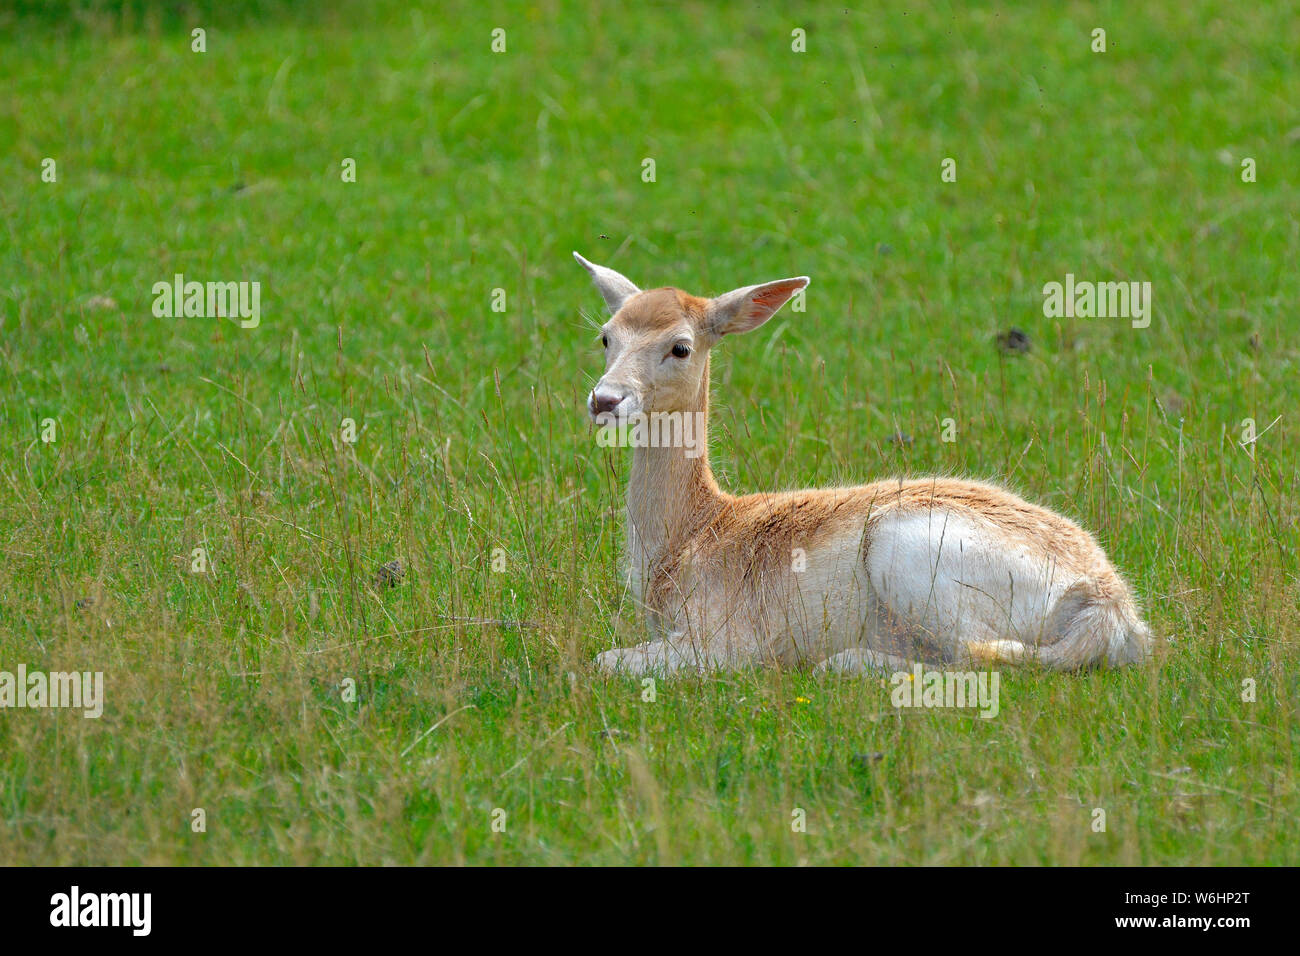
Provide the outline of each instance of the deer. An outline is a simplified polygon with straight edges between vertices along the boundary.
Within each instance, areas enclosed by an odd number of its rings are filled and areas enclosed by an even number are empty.
[[[1093,536],[1073,521],[994,484],[951,477],[890,478],[856,486],[732,495],[720,489],[708,462],[710,353],[724,338],[760,328],[811,280],[804,275],[740,287],[709,300],[670,286],[643,291],[619,272],[574,254],[604,300],[610,316],[600,327],[605,369],[586,399],[593,424],[625,434],[638,422],[667,419],[698,422],[691,441],[634,441],[626,495],[626,585],[649,625],[650,641],[600,652],[594,666],[606,674],[701,674],[764,666],[799,668],[813,663],[815,676],[910,670],[915,664],[1037,665],[1056,672],[1137,663],[1152,654],[1153,638],[1128,585]]]

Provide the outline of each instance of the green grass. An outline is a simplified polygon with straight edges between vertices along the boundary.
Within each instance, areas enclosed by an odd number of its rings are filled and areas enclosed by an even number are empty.
[[[0,710],[0,859],[8,863],[737,863],[1296,864],[1300,598],[1296,431],[1300,210],[1300,22],[1279,7],[1193,2],[875,9],[631,5],[595,14],[576,4],[339,4],[324,12],[251,2],[191,16],[147,4],[94,4],[70,18],[27,4],[0,20],[0,668],[103,670],[108,704],[99,721],[65,711]],[[714,464],[726,488],[745,492],[934,472],[998,479],[1092,528],[1134,584],[1163,643],[1152,666],[1075,676],[1003,672],[1000,715],[894,709],[879,679],[833,682],[775,670],[660,682],[650,703],[636,681],[597,677],[591,657],[644,636],[620,579],[622,452],[597,447],[581,403],[601,363],[587,321],[601,306],[572,248],[649,286],[673,284],[703,295],[787,275],[812,275],[806,313],[790,312],[714,353]],[[179,272],[192,279],[262,282],[262,324],[153,317],[151,285]],[[1066,276],[1153,283],[1155,321],[1044,318],[1041,288]],[[1032,337],[1029,355],[1001,356],[993,337],[1013,325]],[[399,587],[376,587],[377,568],[399,558],[408,569]],[[1262,432],[1252,457],[1239,443],[1246,417]],[[189,52],[192,26],[208,28],[206,54]],[[208,572],[189,573],[193,548],[208,550]],[[40,182],[42,158],[57,160],[58,183]],[[958,182],[940,182],[942,158],[957,159]],[[492,28],[507,30],[507,53],[490,52]],[[342,158],[357,159],[357,183],[340,181]],[[1258,182],[1242,183],[1241,158],[1257,160]],[[1096,26],[1107,28],[1108,52],[1088,49]],[[793,28],[807,29],[808,53],[791,52]],[[357,421],[356,445],[340,441],[342,418]],[[807,811],[807,833],[791,832],[793,808]]]

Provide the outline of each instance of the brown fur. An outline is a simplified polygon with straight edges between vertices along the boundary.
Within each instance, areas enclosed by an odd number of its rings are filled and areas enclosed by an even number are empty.
[[[630,299],[619,314],[619,323],[628,330],[643,333],[667,332],[680,325],[684,318],[694,322],[702,321],[709,301],[670,286],[644,291]]]

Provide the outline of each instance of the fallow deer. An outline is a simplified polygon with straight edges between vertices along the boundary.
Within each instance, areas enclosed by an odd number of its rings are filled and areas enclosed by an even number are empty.
[[[632,587],[650,622],[653,641],[599,654],[600,670],[634,674],[733,669],[752,665],[817,663],[819,672],[855,673],[870,669],[904,670],[916,662],[1016,663],[1034,661],[1057,671],[1138,661],[1150,654],[1153,638],[1127,585],[1093,537],[1069,519],[990,484],[942,477],[889,479],[858,486],[733,496],[720,489],[708,465],[709,351],[727,335],[753,331],[810,282],[803,276],[743,287],[709,300],[670,287],[642,291],[622,275],[573,253],[590,273],[612,316],[602,327],[605,371],[587,399],[595,423],[614,428],[672,415],[698,422],[691,449],[682,442],[634,442],[626,506],[626,537]]]

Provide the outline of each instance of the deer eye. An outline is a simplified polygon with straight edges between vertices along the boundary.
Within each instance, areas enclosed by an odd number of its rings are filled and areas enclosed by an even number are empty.
[[[690,349],[688,345],[684,343],[677,343],[672,347],[671,354],[675,357],[681,359],[687,358],[690,353]]]
[[[609,342],[608,335],[602,335],[601,340],[603,348],[608,348]]]

